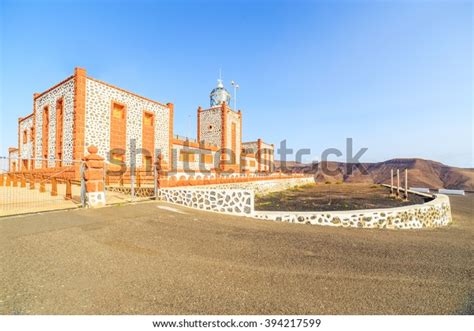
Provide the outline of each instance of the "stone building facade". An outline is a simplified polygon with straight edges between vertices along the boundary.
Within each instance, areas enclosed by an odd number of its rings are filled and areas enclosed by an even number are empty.
[[[216,173],[225,174],[252,174],[272,172],[273,145],[266,144],[260,139],[254,143],[242,143],[242,113],[228,107],[230,96],[219,79],[218,86],[211,93],[211,107],[207,109],[197,108],[197,139],[176,136],[173,131],[174,107],[172,103],[160,103],[88,76],[85,69],[76,68],[73,75],[41,93],[35,93],[33,97],[33,112],[27,116],[18,119],[18,146],[9,150],[9,157],[13,160],[11,171],[44,170],[59,170],[64,167],[73,167],[83,158],[88,147],[94,145],[98,150],[97,154],[110,163],[125,165],[129,167],[134,159],[136,169],[151,168],[159,154],[168,175],[178,178],[199,177],[213,178]]]

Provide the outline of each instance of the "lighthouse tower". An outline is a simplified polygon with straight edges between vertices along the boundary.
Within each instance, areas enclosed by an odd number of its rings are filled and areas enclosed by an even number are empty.
[[[242,146],[242,119],[241,112],[229,107],[229,103],[231,99],[231,95],[225,88],[221,79],[217,79],[217,85],[210,93],[210,108],[206,109],[199,107],[197,112],[198,122],[197,133],[198,141],[217,146],[223,150],[221,161],[221,170],[230,170],[239,171],[240,161],[240,157]]]

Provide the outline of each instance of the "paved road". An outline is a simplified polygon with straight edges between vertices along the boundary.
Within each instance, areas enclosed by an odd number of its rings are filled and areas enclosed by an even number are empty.
[[[473,195],[452,198],[455,221],[454,225],[441,229],[411,231],[348,229],[289,224],[210,214],[156,202],[89,210],[62,211],[40,215],[0,219],[0,313],[7,314],[434,314],[473,313],[473,242],[474,234]]]

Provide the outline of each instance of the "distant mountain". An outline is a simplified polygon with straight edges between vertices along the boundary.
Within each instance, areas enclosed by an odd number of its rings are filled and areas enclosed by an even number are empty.
[[[411,187],[427,187],[433,189],[443,188],[462,189],[469,191],[474,191],[474,168],[460,168],[448,166],[434,161],[415,158],[409,158],[405,159],[393,159],[382,162],[374,163],[362,163],[359,165],[328,161],[308,164],[287,161],[283,172],[308,173],[315,174],[316,180],[321,182],[332,181],[378,183],[390,184],[390,170],[400,169],[401,184],[403,185],[404,181],[404,169],[408,169],[408,185]],[[276,170],[280,170],[282,165],[280,161],[275,161]]]

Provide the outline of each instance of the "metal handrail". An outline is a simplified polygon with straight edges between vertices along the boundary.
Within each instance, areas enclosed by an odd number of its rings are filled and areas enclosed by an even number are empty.
[[[39,182],[41,183],[45,182],[49,179],[54,178],[58,177],[56,176],[66,171],[67,170],[69,170],[75,166],[69,166],[56,173],[48,177],[41,181]]]

